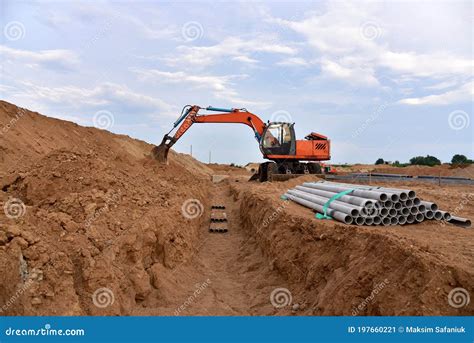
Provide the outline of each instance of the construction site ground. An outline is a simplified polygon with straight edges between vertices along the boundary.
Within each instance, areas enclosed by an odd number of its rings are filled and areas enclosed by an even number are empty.
[[[200,163],[188,155],[171,152],[169,165],[159,165],[149,157],[152,145],[129,137],[50,118],[0,101],[0,122],[4,128],[0,137],[0,200],[2,207],[19,199],[24,206],[9,214],[5,211],[0,212],[0,310],[2,315],[351,315],[474,315],[474,300],[459,309],[450,305],[448,295],[453,288],[462,287],[472,296],[474,292],[474,231],[441,222],[429,221],[414,225],[358,227],[329,220],[316,220],[311,210],[279,198],[288,189],[305,181],[318,180],[313,176],[303,176],[283,182],[248,182],[249,174],[244,168]],[[443,186],[398,182],[392,186],[414,189],[421,198],[437,202],[440,208],[472,220],[474,216],[474,186]],[[211,205],[225,205],[227,233],[210,233]],[[275,306],[274,292],[279,289],[287,290],[284,306]],[[103,299],[96,296],[103,290],[107,291]]]

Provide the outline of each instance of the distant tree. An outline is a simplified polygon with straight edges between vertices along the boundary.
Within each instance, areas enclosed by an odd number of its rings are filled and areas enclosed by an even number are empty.
[[[375,165],[380,165],[385,163],[385,161],[381,158],[380,158],[376,160]]]
[[[470,161],[465,155],[459,154],[455,154],[452,158],[451,162],[453,165],[457,165],[466,164],[470,163]]]
[[[440,165],[441,163],[441,161],[437,158],[433,156],[429,155],[425,156],[427,157],[419,156],[417,156],[410,159],[410,164],[413,165],[424,165],[431,166]]]
[[[400,164],[401,163],[397,160],[396,159],[393,163],[394,166],[399,166]]]

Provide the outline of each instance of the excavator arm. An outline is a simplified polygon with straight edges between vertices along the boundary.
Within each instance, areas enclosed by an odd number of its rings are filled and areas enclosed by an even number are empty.
[[[195,105],[189,105],[183,108],[182,114],[174,124],[172,129],[164,137],[160,145],[155,147],[152,151],[152,155],[156,160],[166,163],[169,150],[190,127],[195,123],[239,123],[247,125],[253,129],[257,141],[261,141],[260,140],[265,128],[265,124],[258,116],[243,109],[231,109],[217,108],[210,106],[203,109],[208,111],[221,112],[223,113],[211,114],[207,114],[199,115],[198,113],[202,108]],[[173,136],[169,134],[180,124],[181,124]]]

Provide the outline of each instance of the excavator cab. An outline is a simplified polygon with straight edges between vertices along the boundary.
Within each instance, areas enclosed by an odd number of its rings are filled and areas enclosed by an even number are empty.
[[[265,128],[260,141],[260,148],[264,156],[271,155],[295,155],[295,137],[294,124],[279,122],[274,122],[268,124]]]

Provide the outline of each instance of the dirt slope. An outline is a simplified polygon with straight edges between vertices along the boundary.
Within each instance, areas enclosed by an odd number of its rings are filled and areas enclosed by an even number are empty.
[[[0,138],[0,200],[2,207],[9,206],[9,216],[2,210],[0,217],[0,302],[2,314],[44,314],[71,315],[94,314],[127,314],[149,295],[160,296],[160,290],[153,286],[159,278],[163,278],[194,252],[199,235],[198,231],[204,216],[192,220],[182,215],[182,207],[187,199],[199,199],[203,211],[207,209],[209,169],[193,159],[173,153],[168,166],[159,166],[147,156],[152,146],[140,141],[93,128],[85,128],[72,123],[45,117],[0,101],[0,121],[3,129]],[[115,302],[104,310],[90,303],[91,295],[102,286],[113,290]],[[16,207],[12,200],[20,200],[24,205]]]

